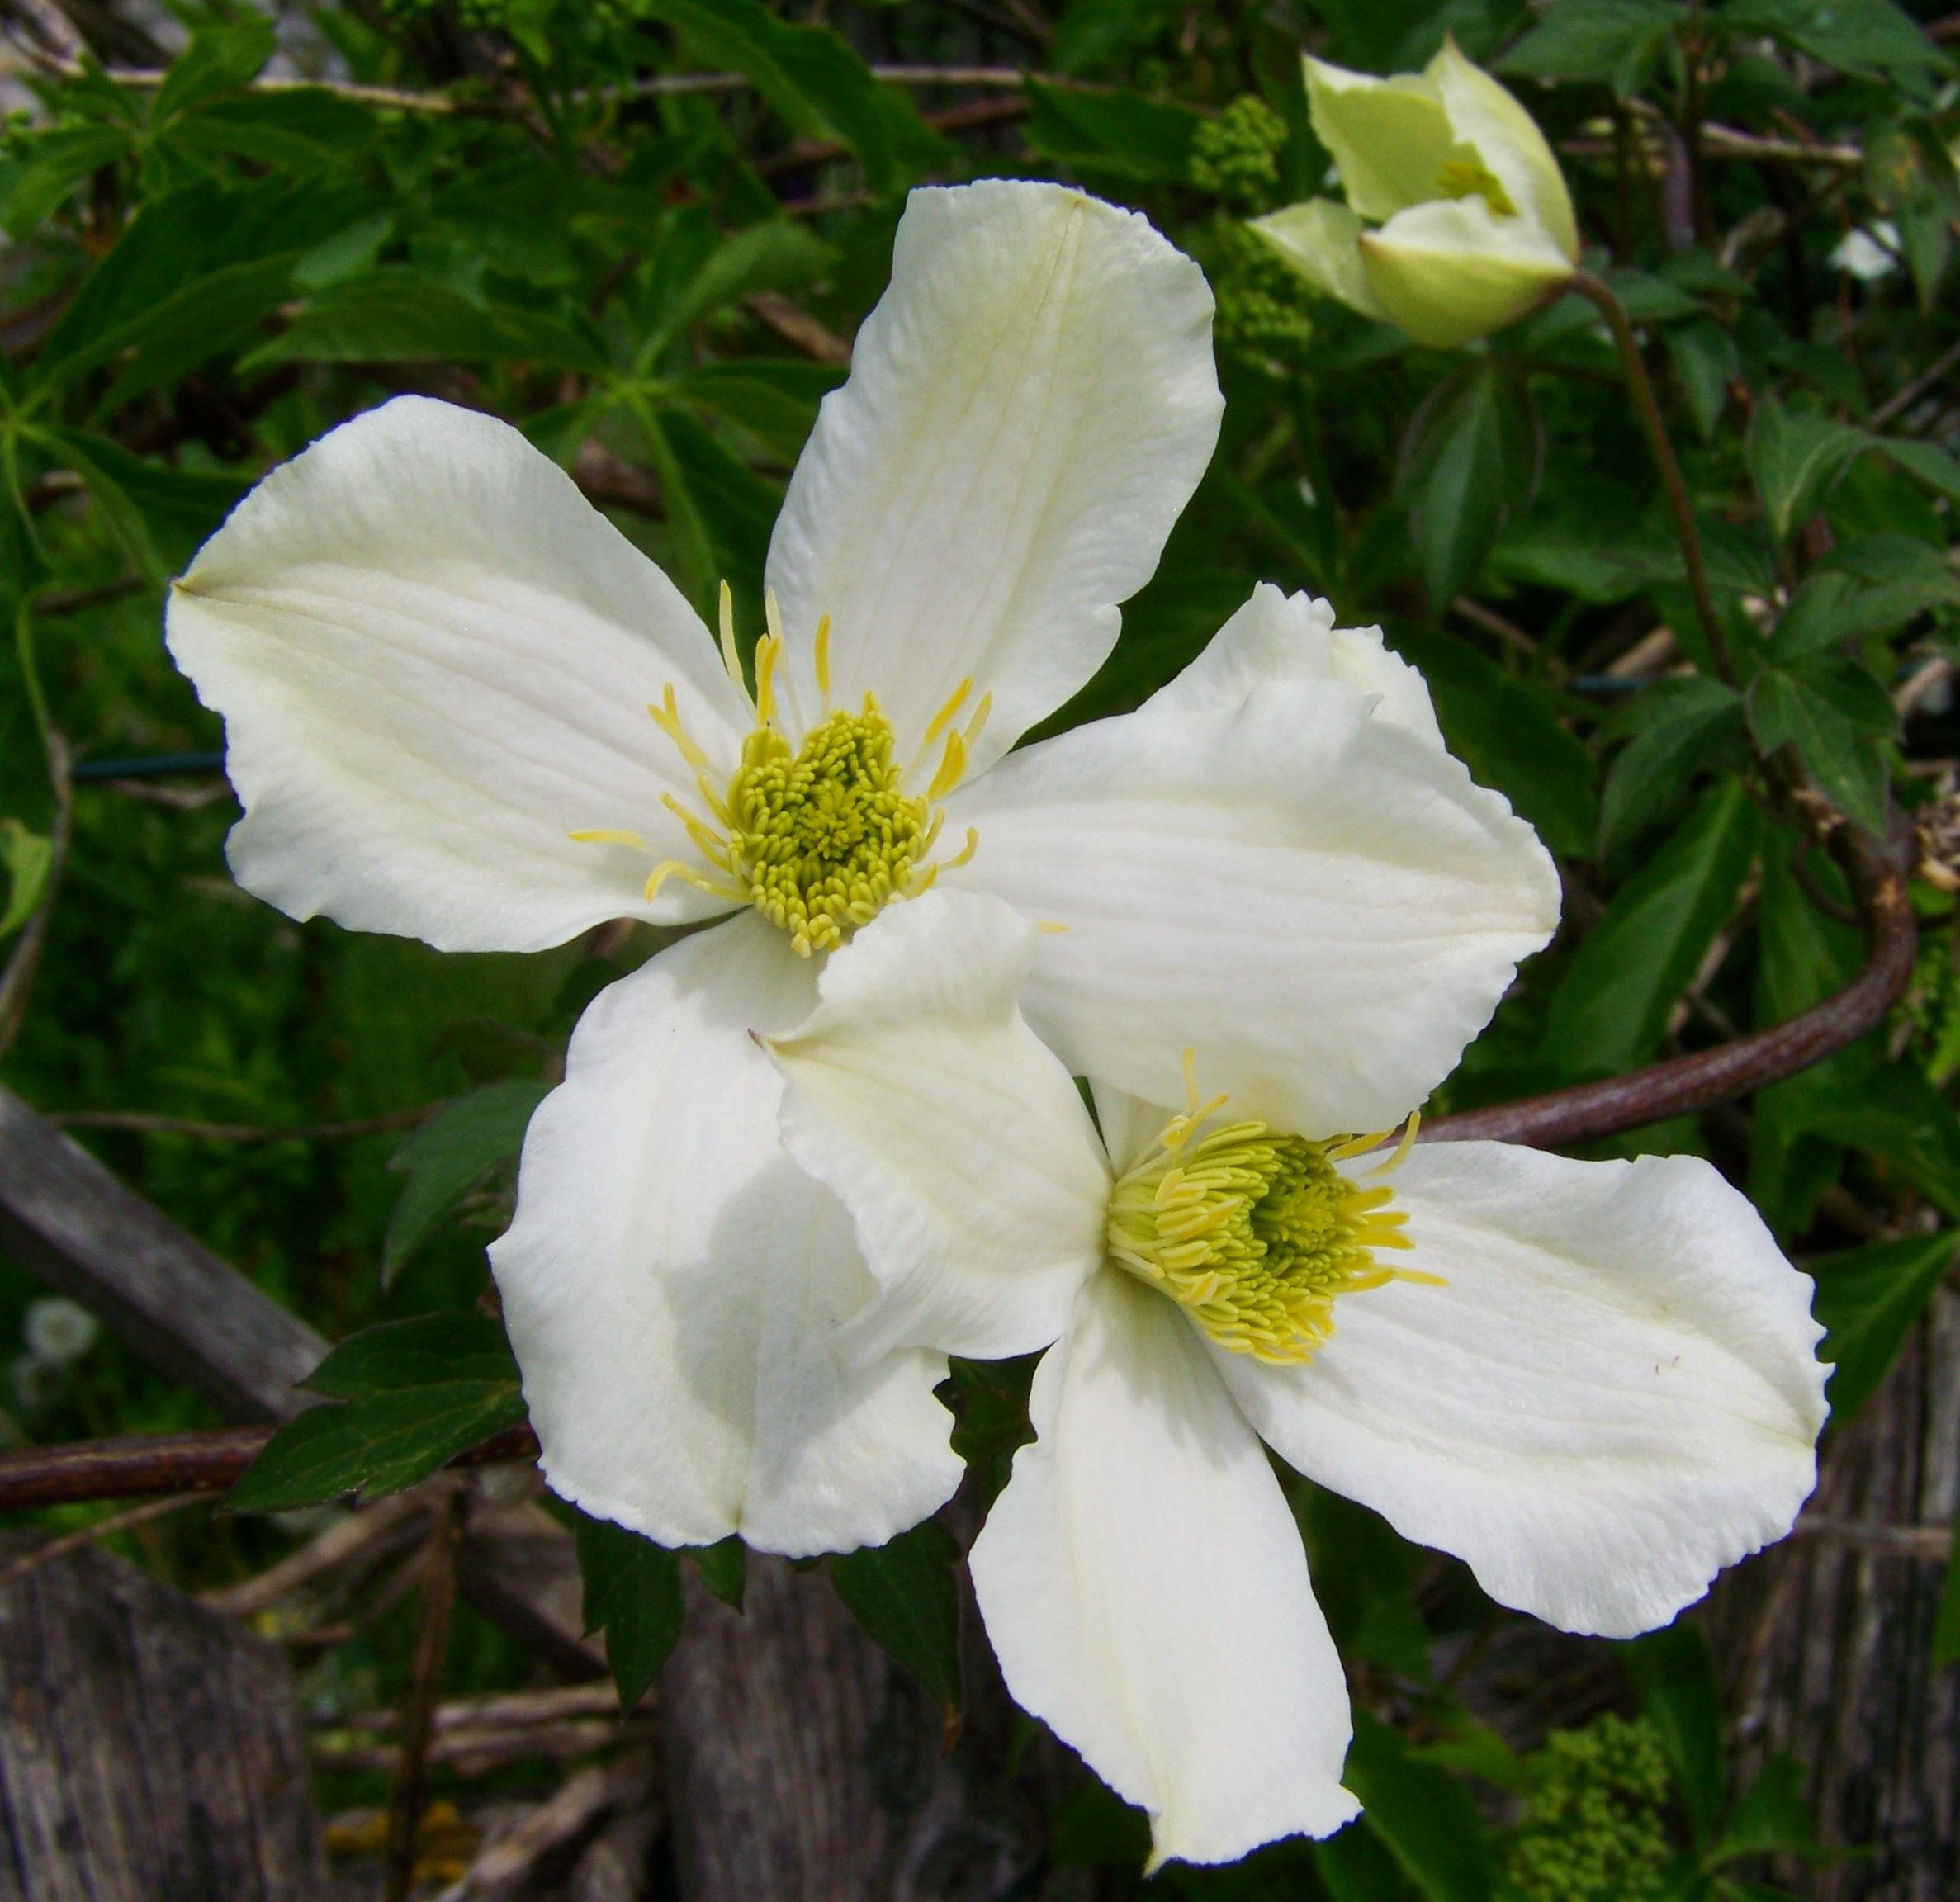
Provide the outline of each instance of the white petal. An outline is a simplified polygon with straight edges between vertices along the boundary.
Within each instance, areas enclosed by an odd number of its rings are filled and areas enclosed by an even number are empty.
[[[1335,159],[1346,197],[1353,211],[1371,220],[1384,220],[1408,207],[1436,198],[1444,191],[1446,167],[1475,162],[1477,154],[1454,131],[1436,85],[1426,76],[1406,73],[1384,78],[1337,66],[1308,55],[1304,62],[1310,117],[1314,133]]]
[[[1379,319],[1385,315],[1367,284],[1358,243],[1366,228],[1361,218],[1347,206],[1323,197],[1289,206],[1251,222],[1250,228],[1271,245],[1281,258],[1312,285],[1362,315]]]
[[[660,799],[666,791],[700,806],[691,773],[646,712],[671,681],[684,720],[722,770],[731,770],[749,715],[719,666],[712,638],[668,580],[583,499],[572,480],[507,423],[425,398],[402,397],[335,430],[258,485],[201,551],[169,599],[168,645],[204,701],[226,717],[229,773],[247,811],[228,848],[239,882],[296,918],[324,913],[347,926],[416,935],[446,949],[542,949],[617,916],[682,920],[728,909],[676,880],[648,907],[641,890],[657,859],[697,856]],[[639,833],[647,850],[572,841],[568,833],[594,828]]]
[[[921,1346],[981,1358],[1008,1356],[1045,1346],[1062,1332],[1080,1286],[1100,1264],[1110,1177],[1092,1125],[1068,1073],[1034,1036],[1015,1005],[1036,934],[1015,911],[987,897],[934,892],[886,911],[827,964],[816,1011],[773,1047],[788,1083],[782,1126],[789,1152],[850,1209],[864,1256],[884,1293],[850,1332],[857,1352]]]
[[[1390,1181],[1416,1246],[1396,1264],[1447,1277],[1446,1288],[1399,1283],[1342,1300],[1333,1339],[1310,1365],[1279,1370],[1221,1354],[1227,1379],[1260,1432],[1301,1472],[1380,1511],[1406,1536],[1462,1555],[1493,1597],[1569,1629],[1621,1638],[1662,1624],[1702,1595],[1717,1570],[1786,1533],[1815,1483],[1814,1442],[1825,1413],[1810,1280],[1785,1261],[1753,1208],[1703,1160],[1683,1157],[1584,1163],[1499,1143],[1422,1144]]]
[[[1162,1104],[1184,1101],[1183,1051],[1195,1049],[1201,1089],[1232,1092],[1233,1110],[1314,1137],[1392,1126],[1424,1099],[1489,1017],[1520,959],[1544,944],[1556,921],[1559,890],[1555,868],[1529,827],[1430,740],[1370,714],[1368,699],[1342,681],[1264,686],[1239,706],[1155,708],[1082,727],[1016,755],[949,802],[949,825],[979,830],[977,858],[953,878],[1067,929],[1040,939],[1022,1008],[1070,1069]]]
[[[1359,240],[1364,271],[1372,292],[1389,319],[1419,342],[1449,348],[1516,321],[1538,308],[1571,278],[1573,265],[1548,235],[1524,218],[1494,217],[1484,198],[1472,197],[1426,204],[1403,212]]]
[[[566,1082],[542,1105],[525,1139],[516,1221],[490,1251],[548,1482],[564,1498],[670,1545],[705,1544],[737,1532],[752,1545],[798,1555],[881,1542],[934,1511],[955,1488],[962,1468],[949,1448],[950,1419],[931,1391],[946,1371],[943,1356],[907,1351],[869,1365],[845,1356],[837,1330],[873,1291],[841,1207],[786,1156],[777,1133],[781,1080],[750,1033],[781,1029],[810,1009],[814,983],[779,933],[751,911],[676,944],[595,999],[574,1034]]]
[[[1418,669],[1386,648],[1380,628],[1337,629],[1330,603],[1301,593],[1289,595],[1263,582],[1194,660],[1145,704],[1153,708],[1236,706],[1260,685],[1334,679],[1376,698],[1375,717],[1421,735],[1439,746],[1443,743],[1426,684]]]
[[[1222,410],[1210,343],[1212,301],[1200,271],[1142,218],[1055,185],[1000,181],[913,192],[897,234],[891,286],[857,334],[850,381],[826,400],[793,478],[767,570],[793,646],[790,684],[802,719],[814,714],[808,646],[819,616],[831,616],[834,700],[849,707],[876,693],[908,757],[929,722],[967,677],[994,703],[970,769],[978,771],[1090,679],[1117,639],[1120,603],[1151,576],[1169,531],[1209,462]]]
[[[1503,86],[1465,57],[1449,37],[1425,70],[1458,136],[1475,147],[1484,164],[1499,179],[1518,213],[1543,229],[1567,259],[1576,262],[1579,254],[1577,226],[1569,194],[1556,158],[1533,117]]]
[[[1339,1781],[1351,1729],[1343,1672],[1311,1590],[1297,1530],[1263,1450],[1209,1365],[1205,1350],[1172,1303],[1118,1272],[1104,1272],[1085,1290],[1076,1324],[1037,1370],[1030,1403],[1038,1441],[1016,1455],[1012,1476],[970,1554],[979,1608],[1011,1695],[1079,1752],[1114,1790],[1151,1812],[1154,1862],[1224,1862],[1285,1834],[1331,1834],[1359,1808]]]

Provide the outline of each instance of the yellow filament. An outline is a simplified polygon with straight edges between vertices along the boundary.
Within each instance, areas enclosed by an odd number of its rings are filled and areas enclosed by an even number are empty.
[[[610,828],[592,828],[570,832],[567,836],[575,842],[622,845],[642,850],[649,849],[646,840],[637,832]]]
[[[718,601],[718,632],[720,648],[725,668],[732,684],[746,700],[747,693],[736,641],[732,590],[728,582],[724,579],[720,584]]]
[[[830,616],[826,614],[820,617],[817,627],[814,645],[814,673],[821,702],[822,712],[830,712],[831,692],[830,644],[831,623]]]
[[[780,638],[772,632],[758,641],[755,655],[756,670],[755,704],[759,724],[765,728],[773,725],[774,716],[774,678],[782,647]]]
[[[948,734],[941,763],[928,788],[926,797],[929,802],[940,800],[957,786],[964,774],[967,757],[964,740],[959,733]]]

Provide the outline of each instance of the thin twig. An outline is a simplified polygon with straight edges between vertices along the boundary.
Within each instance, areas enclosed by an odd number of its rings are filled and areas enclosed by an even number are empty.
[[[1942,353],[1929,367],[1872,412],[1868,423],[1872,428],[1882,428],[1933,388],[1957,366],[1960,366],[1960,343],[1956,343]]]
[[[200,1601],[210,1608],[232,1617],[248,1618],[295,1594],[326,1574],[350,1568],[396,1539],[405,1537],[435,1508],[438,1489],[451,1483],[437,1481],[409,1492],[385,1497],[343,1519],[267,1569],[235,1585],[202,1593]]]
[[[1682,551],[1691,598],[1717,673],[1732,687],[1738,682],[1710,586],[1698,532],[1683,472],[1669,438],[1627,312],[1609,286],[1583,269],[1574,273],[1571,286],[1596,305],[1606,319],[1626,374],[1629,388],[1659,475]]]
[[[1701,1110],[1747,1095],[1810,1067],[1847,1047],[1882,1023],[1912,977],[1917,944],[1916,925],[1896,854],[1847,826],[1836,834],[1866,920],[1870,950],[1868,963],[1851,982],[1812,1009],[1772,1029],[1703,1051],[1680,1056],[1621,1076],[1439,1119],[1422,1128],[1424,1140],[1497,1140],[1546,1147],[1578,1143]]]
[[[0,1570],[0,1591],[4,1591],[21,1577],[68,1553],[133,1527],[166,1516],[201,1502],[201,1495],[192,1494],[150,1501],[107,1516],[88,1526],[46,1541]]]
[[[289,1126],[219,1124],[144,1112],[111,1110],[87,1110],[49,1113],[45,1119],[64,1128],[125,1131],[173,1135],[195,1140],[225,1143],[255,1143],[286,1141],[320,1142],[350,1139],[414,1126],[427,1120],[442,1105],[437,1102],[355,1120]]]
[[[98,1499],[223,1492],[234,1484],[278,1429],[258,1426],[83,1441],[0,1452],[0,1511]],[[537,1441],[528,1426],[495,1436],[447,1462],[450,1469],[529,1463],[537,1458]]]
[[[404,1709],[400,1762],[390,1797],[387,1843],[384,1862],[384,1902],[406,1902],[414,1883],[418,1835],[427,1795],[429,1745],[456,1594],[456,1553],[466,1502],[462,1490],[449,1493],[429,1539],[422,1581],[418,1631]]]

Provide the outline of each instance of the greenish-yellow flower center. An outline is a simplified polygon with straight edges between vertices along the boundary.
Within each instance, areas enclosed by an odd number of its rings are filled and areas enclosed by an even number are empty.
[[[1200,1135],[1207,1112],[1196,1110],[1173,1120],[1153,1150],[1117,1182],[1109,1206],[1105,1242],[1111,1261],[1175,1299],[1219,1344],[1275,1365],[1307,1362],[1333,1334],[1336,1299],[1399,1279],[1434,1282],[1435,1277],[1382,1266],[1375,1251],[1408,1248],[1405,1214],[1391,1209],[1392,1189],[1352,1180],[1336,1164],[1383,1139],[1377,1135],[1320,1143],[1273,1131],[1262,1122],[1243,1120]]]
[[[1501,180],[1479,159],[1474,157],[1468,159],[1451,159],[1440,168],[1437,182],[1439,196],[1455,200],[1477,195],[1484,198],[1495,216],[1517,216],[1517,208]]]
[[[873,696],[866,695],[860,712],[833,712],[794,750],[773,726],[759,726],[748,738],[726,801],[731,820],[728,849],[731,869],[758,911],[788,933],[799,955],[832,949],[891,900],[911,890],[931,845],[934,828],[926,801],[906,795],[892,759],[893,734]]]

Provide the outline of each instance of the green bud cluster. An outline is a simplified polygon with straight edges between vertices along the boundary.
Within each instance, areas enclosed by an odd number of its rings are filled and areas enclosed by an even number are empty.
[[[1231,101],[1216,117],[1203,121],[1195,134],[1186,173],[1191,184],[1236,210],[1257,211],[1269,209],[1276,201],[1281,177],[1278,157],[1288,138],[1285,121],[1258,97],[1247,94]]]
[[[1657,1902],[1665,1893],[1664,1874],[1673,1852],[1664,1818],[1669,1796],[1669,1768],[1658,1732],[1646,1719],[1629,1722],[1608,1714],[1582,1729],[1555,1733],[1533,1762],[1536,1777],[1527,1813],[1508,1843],[1503,1862],[1506,1890],[1520,1902]]]
[[[1309,298],[1301,278],[1247,225],[1236,220],[1221,219],[1214,231],[1215,265],[1212,281],[1217,307],[1214,332],[1220,349],[1238,358],[1285,370],[1298,369],[1307,358],[1314,332]]]

